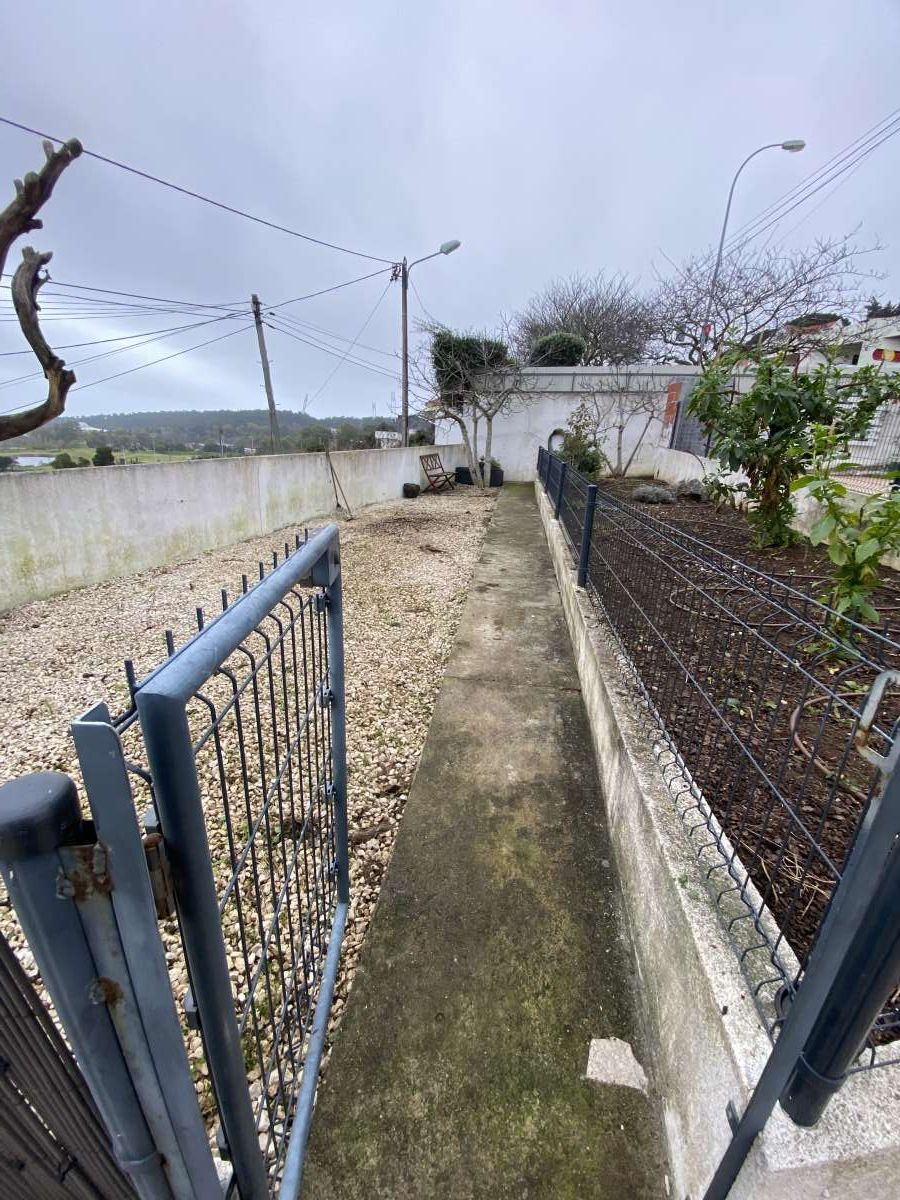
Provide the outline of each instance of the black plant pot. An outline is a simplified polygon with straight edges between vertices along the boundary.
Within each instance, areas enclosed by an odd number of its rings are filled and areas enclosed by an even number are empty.
[[[489,484],[490,487],[499,487],[503,485],[504,476],[503,469],[492,463]],[[457,467],[455,470],[455,481],[460,484],[473,484],[472,474],[468,467]],[[482,459],[479,463],[479,467],[483,470],[484,464]]]

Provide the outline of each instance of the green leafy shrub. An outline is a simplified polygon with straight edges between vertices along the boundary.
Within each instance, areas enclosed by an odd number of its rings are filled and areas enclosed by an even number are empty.
[[[115,462],[114,453],[111,447],[107,445],[99,445],[95,450],[93,457],[93,465],[98,467],[109,465],[114,465]]]
[[[816,455],[817,429],[826,425],[831,431],[834,445],[846,455],[850,440],[864,436],[880,406],[887,400],[900,399],[900,375],[884,373],[872,365],[844,374],[830,360],[809,372],[799,372],[781,355],[755,358],[756,376],[748,392],[733,395],[731,383],[735,367],[748,359],[745,349],[716,359],[705,369],[691,395],[688,411],[697,416],[712,439],[711,451],[729,471],[743,470],[749,480],[747,495],[753,503],[748,515],[760,547],[785,546],[798,539],[790,524],[794,514],[791,492],[794,479],[808,471]]]
[[[50,465],[52,469],[65,469],[76,468],[78,464],[67,451],[63,451],[55,456]]]
[[[571,465],[581,474],[594,479],[609,467],[609,462],[602,450],[581,431],[577,429],[570,429],[565,435],[558,456]]]
[[[881,619],[870,599],[880,582],[879,567],[883,556],[900,554],[900,494],[895,490],[866,498],[863,503],[855,507],[847,505],[848,487],[832,477],[828,469],[820,466],[818,473],[796,479],[793,488],[805,487],[822,506],[824,511],[810,531],[810,540],[814,545],[825,545],[832,564],[832,592],[828,599],[832,607],[843,616],[861,623],[877,624]]]
[[[432,365],[442,393],[464,392],[471,389],[473,380],[479,374],[498,369],[508,364],[510,360],[508,347],[504,342],[476,334],[459,334],[447,329],[439,329],[433,332],[431,350]]]
[[[582,364],[586,350],[586,343],[580,336],[564,331],[557,331],[545,335],[537,339],[532,345],[529,357],[529,364],[542,367],[576,366]]]

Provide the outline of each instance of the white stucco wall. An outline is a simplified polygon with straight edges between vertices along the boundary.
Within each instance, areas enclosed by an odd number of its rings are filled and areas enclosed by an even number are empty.
[[[510,410],[494,418],[491,454],[502,466],[507,479],[514,481],[532,481],[536,476],[537,451],[540,446],[547,448],[554,431],[566,431],[570,417],[585,397],[596,396],[603,406],[612,405],[621,391],[654,396],[660,419],[652,421],[641,442],[642,446],[668,445],[677,400],[669,391],[671,384],[681,384],[696,376],[696,368],[653,364],[640,364],[627,367],[526,368],[516,395],[510,402]],[[646,424],[647,413],[638,413],[627,421],[623,437],[623,459],[629,457]],[[453,423],[437,422],[436,437],[453,438]],[[478,427],[479,454],[484,452],[485,422],[480,419]],[[606,445],[606,453],[614,460],[615,448],[612,438]],[[473,427],[468,419],[470,438]]]
[[[35,474],[4,474],[0,479],[0,611],[28,601],[187,558],[206,550],[335,513],[334,493],[325,455],[309,453],[69,470]],[[436,448],[448,472],[466,461],[463,446],[449,444],[435,447],[337,452],[330,456],[351,508],[401,498],[403,482],[425,483],[419,460],[422,454]]]

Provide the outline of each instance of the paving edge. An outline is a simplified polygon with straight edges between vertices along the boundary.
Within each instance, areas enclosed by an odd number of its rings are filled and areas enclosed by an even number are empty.
[[[647,1065],[662,1101],[675,1200],[699,1200],[731,1136],[724,1109],[729,1100],[742,1112],[770,1049],[733,950],[726,942],[715,906],[702,884],[699,867],[658,767],[642,716],[594,608],[576,583],[571,553],[539,481],[535,487],[584,696],[639,975],[642,1013],[655,1060]],[[894,1200],[900,1175],[900,1134],[893,1116],[900,1101],[900,1066],[856,1075],[844,1086],[815,1130],[799,1129],[778,1108],[754,1148],[733,1191],[732,1200],[793,1200],[797,1197],[839,1197],[843,1200]]]

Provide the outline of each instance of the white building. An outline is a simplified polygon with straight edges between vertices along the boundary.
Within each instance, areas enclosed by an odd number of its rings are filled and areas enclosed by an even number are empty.
[[[669,446],[680,401],[688,395],[698,374],[695,367],[674,365],[640,364],[621,367],[568,367],[526,368],[517,381],[508,409],[493,419],[491,456],[499,462],[508,480],[535,479],[538,447],[558,450],[569,427],[570,418],[585,399],[594,406],[606,428],[604,451],[613,463],[620,455],[624,464],[637,449],[641,456],[659,446]],[[435,437],[437,443],[457,440],[452,422],[438,421]],[[477,429],[478,454],[484,453],[485,426],[482,418]],[[471,416],[466,417],[470,438],[474,433]]]

